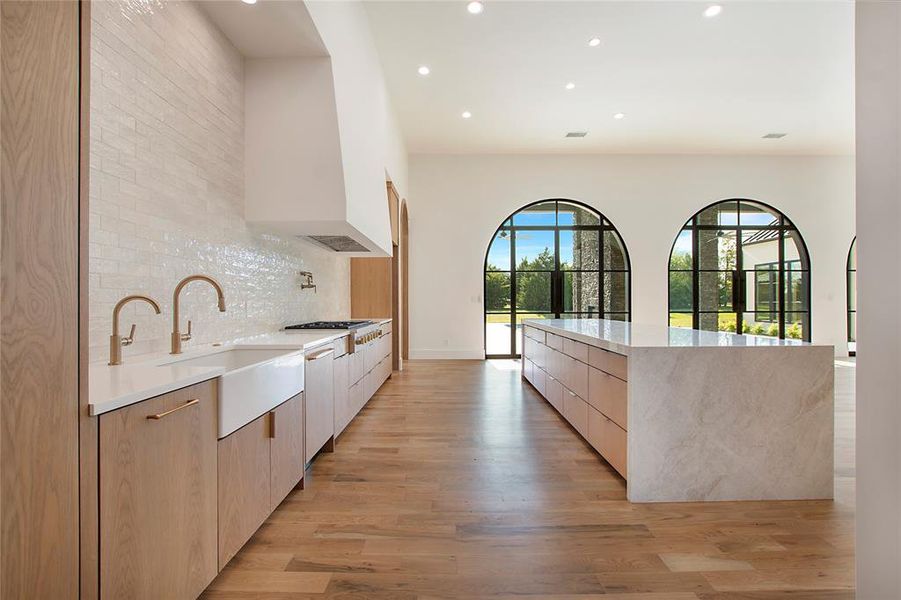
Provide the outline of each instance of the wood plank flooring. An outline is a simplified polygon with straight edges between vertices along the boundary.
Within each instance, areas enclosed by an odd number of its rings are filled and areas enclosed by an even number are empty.
[[[409,361],[403,373],[395,373],[339,439],[335,453],[320,456],[307,474],[306,489],[293,491],[202,596],[208,600],[259,598],[286,599],[325,598],[387,600],[514,598],[637,600],[845,600],[853,598],[853,441],[837,440],[838,501],[738,502],[675,504],[630,504],[625,499],[625,482],[521,379],[513,361]],[[853,368],[837,369],[837,435],[853,433]]]

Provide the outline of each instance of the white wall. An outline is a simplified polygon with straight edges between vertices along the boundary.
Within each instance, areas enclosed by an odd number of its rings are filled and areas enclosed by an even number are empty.
[[[858,345],[856,435],[856,533],[857,599],[878,600],[901,597],[901,443],[901,313],[901,280],[898,275],[901,262],[901,184],[898,179],[901,163],[901,8],[898,2],[856,2],[856,108],[858,263]]]
[[[347,217],[351,224],[389,253],[391,249],[389,218],[384,184],[387,175],[404,197],[407,190],[407,155],[385,85],[368,18],[361,2],[306,2],[307,7],[331,59],[347,196]]]
[[[679,229],[698,209],[723,198],[743,197],[760,200],[781,209],[799,228],[810,250],[812,273],[812,340],[835,345],[838,353],[846,350],[845,272],[847,252],[854,234],[854,163],[852,157],[658,156],[413,155],[410,160],[411,232],[411,358],[477,358],[483,356],[483,264],[488,244],[497,226],[511,213],[527,203],[544,198],[568,198],[585,202],[608,217],[624,237],[632,263],[632,309],[635,322],[667,324],[667,267],[670,248]]]
[[[118,299],[130,293],[147,293],[160,302],[164,313],[156,317],[145,304],[128,306],[121,316],[124,332],[132,321],[138,324],[137,342],[124,351],[127,357],[168,349],[173,288],[182,277],[192,273],[206,273],[221,280],[226,293],[227,313],[216,312],[214,292],[202,284],[191,284],[185,291],[181,315],[194,321],[195,338],[189,345],[273,330],[294,321],[349,317],[349,260],[291,238],[274,236],[249,228],[243,219],[244,167],[243,58],[195,3],[159,0],[147,12],[132,1],[94,2],[91,44],[90,219],[90,351],[92,360],[106,359],[112,308]],[[297,270],[310,270],[316,275],[317,293],[300,291]]]

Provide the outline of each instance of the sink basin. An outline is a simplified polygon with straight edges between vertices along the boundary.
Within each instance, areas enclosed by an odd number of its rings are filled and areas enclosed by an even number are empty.
[[[226,371],[219,379],[218,390],[218,439],[223,438],[302,391],[304,387],[304,355],[302,350],[267,349],[232,347],[214,353],[177,360],[169,360],[164,364],[176,364],[192,367],[220,367]]]
[[[268,349],[253,349],[233,348],[197,357],[174,361],[175,363],[185,366],[210,367],[222,367],[228,372],[266,361],[287,354],[286,350]]]

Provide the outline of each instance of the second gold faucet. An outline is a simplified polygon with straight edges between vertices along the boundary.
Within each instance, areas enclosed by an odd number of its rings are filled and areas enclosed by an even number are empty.
[[[191,320],[188,321],[188,332],[183,335],[180,331],[179,297],[182,290],[188,283],[195,281],[204,281],[210,284],[216,291],[218,298],[218,308],[220,312],[225,312],[226,308],[224,294],[222,287],[216,280],[211,277],[204,275],[196,274],[187,277],[180,281],[174,290],[173,299],[173,329],[171,335],[171,347],[170,354],[180,354],[182,351],[182,342],[191,339]]]

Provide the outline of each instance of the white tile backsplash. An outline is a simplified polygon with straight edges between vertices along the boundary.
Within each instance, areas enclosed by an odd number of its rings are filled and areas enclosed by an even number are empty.
[[[126,357],[168,350],[173,288],[182,277],[194,273],[205,273],[219,280],[225,289],[227,313],[218,313],[212,288],[202,283],[191,283],[182,294],[181,315],[194,321],[194,339],[185,346],[270,331],[289,323],[313,319],[337,319],[349,317],[349,260],[296,239],[268,234],[249,226],[243,219],[244,168],[243,58],[193,1],[117,0],[92,3],[91,71],[89,291],[91,360],[106,360],[114,302],[130,293],[146,293],[159,302],[164,312],[157,317],[145,303],[134,303],[122,312],[122,329],[126,332],[131,322],[138,324],[136,343],[125,350]],[[313,271],[318,290],[300,290],[299,270]]]

